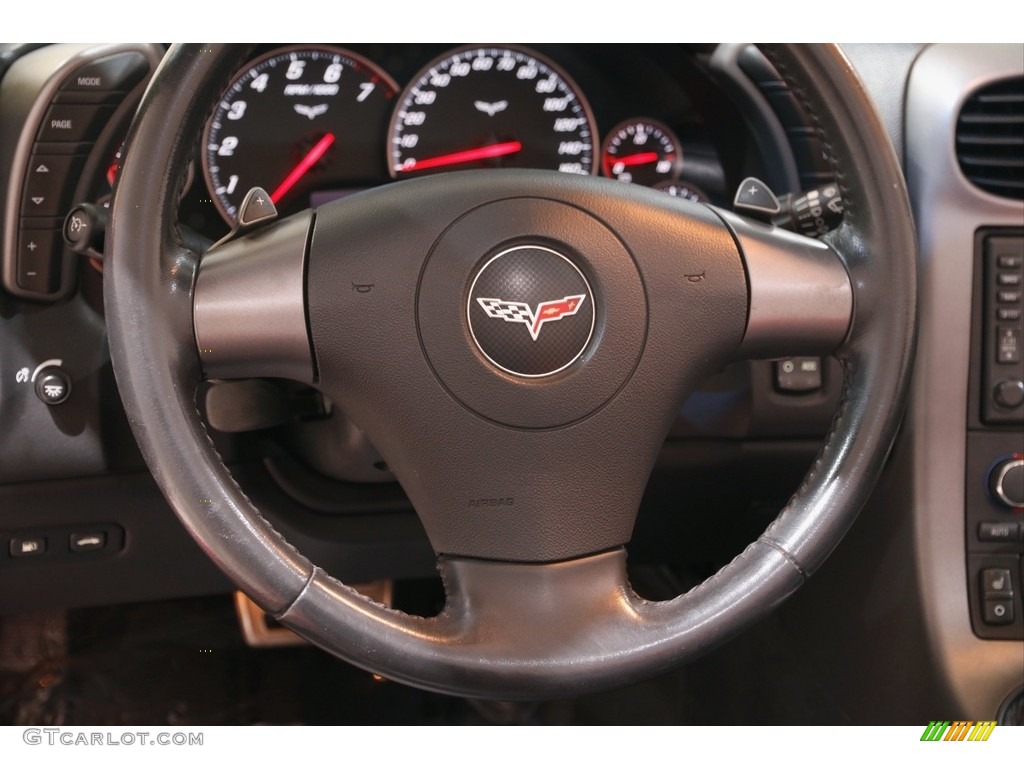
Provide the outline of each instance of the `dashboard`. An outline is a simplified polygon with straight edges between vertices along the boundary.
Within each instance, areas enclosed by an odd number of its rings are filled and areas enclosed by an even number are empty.
[[[754,179],[780,204],[766,219],[802,232],[798,205],[837,186],[829,152],[796,94],[756,47],[745,45],[502,45],[333,43],[252,45],[246,65],[227,75],[178,183],[178,236],[199,254],[233,233],[253,189],[269,198],[282,218],[378,187],[451,171],[524,168],[594,176],[760,217],[736,195]],[[1024,211],[1013,186],[981,191],[935,159],[936,126],[953,124],[978,82],[1019,82],[1019,45],[985,50],[952,46],[851,46],[848,51],[882,113],[904,166],[921,243],[923,322],[912,403],[883,484],[832,565],[783,613],[808,660],[821,662],[829,685],[850,687],[848,706],[858,720],[918,717],[934,695],[965,716],[990,719],[1012,697],[1024,662],[1020,508],[1011,485],[1022,466],[1019,356],[997,357],[1021,332],[1012,312],[1013,281],[1020,271],[1018,251]],[[0,47],[0,236],[3,280],[0,307],[0,614],[225,592],[230,584],[180,528],[147,472],[119,401],[106,343],[103,273],[105,229],[131,119],[166,49],[161,44],[115,44]],[[749,361],[730,365],[709,378],[681,407],[650,482],[630,552],[631,562],[668,567],[699,584],[764,528],[810,466],[840,400],[841,368],[826,356]],[[196,396],[213,440],[245,490],[289,541],[347,582],[380,584],[433,576],[434,556],[408,500],[365,433],[320,392],[292,381],[205,381]],[[924,646],[921,687],[880,706],[870,684]],[[993,597],[978,580],[1005,573],[1012,590]],[[811,638],[858,661],[838,670]],[[805,631],[813,617],[827,616],[829,628],[816,636]],[[892,585],[905,600],[906,623],[886,592]],[[857,642],[878,651],[870,660],[857,655]],[[899,650],[880,662],[885,644]],[[871,634],[883,619],[889,632]]]

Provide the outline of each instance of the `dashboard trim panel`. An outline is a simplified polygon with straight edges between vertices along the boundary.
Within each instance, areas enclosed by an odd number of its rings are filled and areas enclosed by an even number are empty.
[[[955,129],[960,106],[976,88],[995,80],[1020,74],[1021,45],[935,45],[922,52],[911,71],[906,106],[906,176],[919,233],[921,264],[921,331],[909,422],[914,443],[913,462],[915,553],[927,634],[936,663],[941,665],[954,702],[973,717],[994,717],[1004,697],[1019,684],[1024,648],[1019,641],[979,640],[972,631],[968,604],[964,513],[972,286],[975,230],[992,226],[1019,227],[1024,217],[1024,203],[998,197],[975,188],[961,173],[955,154]]]

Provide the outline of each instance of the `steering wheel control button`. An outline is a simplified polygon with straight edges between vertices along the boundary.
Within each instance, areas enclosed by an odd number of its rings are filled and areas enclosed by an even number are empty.
[[[69,397],[71,390],[71,383],[70,378],[65,371],[56,367],[48,367],[37,373],[34,385],[36,394],[42,402],[50,406],[55,406],[65,402]]]
[[[736,192],[733,203],[733,209],[738,213],[750,216],[759,220],[770,221],[772,217],[780,213],[782,209],[779,200],[766,183],[755,177],[747,177],[741,183]]]
[[[582,356],[593,336],[595,321],[594,296],[589,283],[578,267],[563,254],[546,246],[524,245],[505,249],[488,259],[476,274],[470,287],[467,305],[467,320],[475,345],[489,361],[505,372],[529,378],[550,376],[565,370]]]
[[[146,58],[141,52],[126,52],[103,57],[95,60],[75,70],[61,85],[57,100],[83,102],[95,100],[97,96],[107,97],[111,92],[126,91],[138,84],[147,73],[149,68]]]
[[[822,359],[818,357],[797,357],[783,360],[775,363],[776,375],[776,388],[781,392],[787,394],[801,394],[820,390],[822,386]]]
[[[41,556],[47,552],[47,539],[43,536],[26,536],[12,538],[9,543],[9,553],[12,558],[24,558]]]
[[[257,186],[249,190],[239,207],[237,225],[240,230],[248,229],[277,217],[278,212],[269,194],[262,188]]]
[[[49,294],[57,291],[60,275],[59,262],[62,245],[59,230],[24,229],[20,232],[17,259],[17,283],[20,288],[42,294]]]
[[[62,233],[65,244],[77,253],[95,258],[102,259],[103,241],[109,213],[104,209],[90,203],[82,203],[75,206],[68,212],[63,224]]]
[[[103,550],[107,544],[107,535],[105,531],[98,531],[76,532],[70,534],[68,541],[70,552],[94,552]]]
[[[56,104],[51,106],[41,125],[38,136],[39,142],[80,142],[94,140],[102,128],[108,123],[114,107],[110,106],[99,107],[90,105],[72,105]]]
[[[86,157],[70,155],[35,155],[30,158],[25,183],[21,211],[24,216],[43,217],[63,215],[69,202],[73,184],[68,184],[69,179],[75,182],[79,179]]]

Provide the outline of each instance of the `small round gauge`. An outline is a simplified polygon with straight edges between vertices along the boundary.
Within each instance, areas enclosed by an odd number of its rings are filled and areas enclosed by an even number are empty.
[[[445,54],[422,68],[399,98],[391,123],[387,158],[391,176],[399,178],[456,169],[512,167],[546,169],[578,174],[594,173],[596,128],[590,108],[577,87],[554,63],[523,47],[464,47]]]
[[[678,178],[682,165],[682,153],[678,139],[668,127],[657,121],[644,118],[635,118],[623,122],[610,131],[603,144],[601,153],[602,169],[606,176],[622,181],[650,186],[664,180]]]
[[[665,180],[655,184],[654,188],[665,192],[673,196],[697,202],[710,202],[708,195],[699,187],[689,182],[673,180]]]
[[[364,186],[387,177],[378,152],[398,84],[373,63],[346,49],[322,46],[303,46],[275,50],[247,64],[234,77],[208,121],[203,140],[203,171],[215,205],[229,224],[235,221],[238,206],[254,185],[266,189],[283,216],[310,206],[311,192]]]

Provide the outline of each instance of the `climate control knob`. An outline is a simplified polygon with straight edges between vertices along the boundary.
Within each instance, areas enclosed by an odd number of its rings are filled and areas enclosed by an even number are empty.
[[[1017,510],[1024,510],[1024,454],[1014,454],[997,462],[990,472],[989,477],[989,487],[993,497],[997,502]]]

